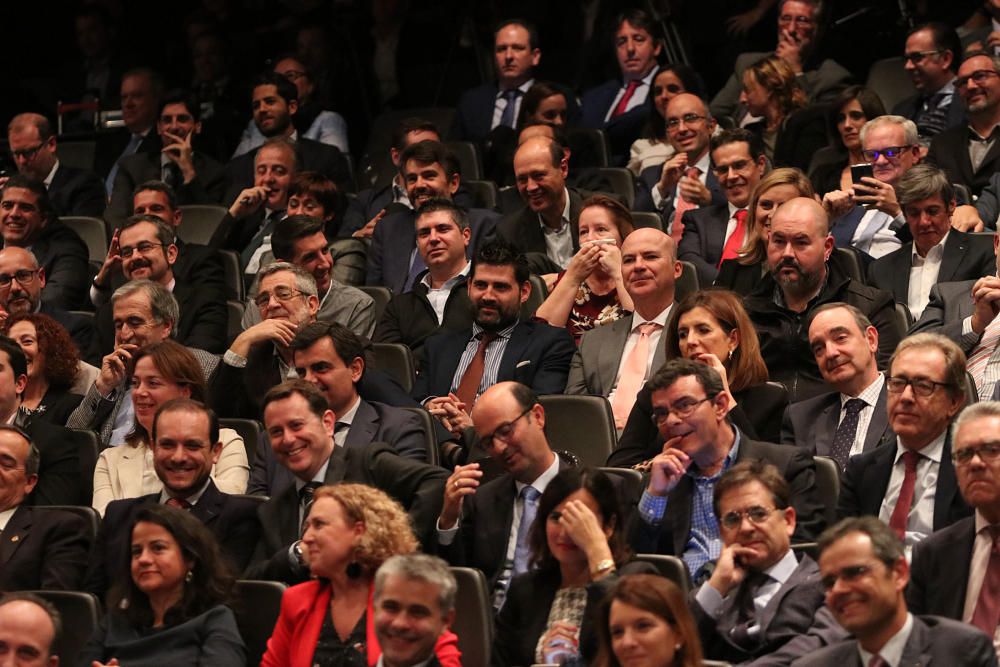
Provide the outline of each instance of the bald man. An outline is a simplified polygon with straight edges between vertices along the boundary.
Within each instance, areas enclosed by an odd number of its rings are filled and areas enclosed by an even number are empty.
[[[642,227],[628,235],[622,245],[622,273],[626,289],[634,303],[633,317],[618,320],[606,326],[597,327],[585,333],[574,355],[565,391],[569,394],[587,394],[605,396],[611,401],[617,428],[623,429],[638,392],[651,373],[664,364],[666,358],[661,336],[674,304],[675,282],[681,272],[681,265],[676,259],[676,247],[672,238],[660,230]],[[641,354],[645,349],[643,375],[627,372],[632,354]]]
[[[49,122],[44,116],[34,113],[23,113],[14,117],[8,125],[8,136],[9,148],[19,173],[46,186],[51,201],[59,216],[87,216],[100,217],[105,209],[106,199],[103,183],[97,175],[91,172],[61,164],[57,154],[56,138]],[[0,178],[0,188],[5,184],[7,178]]]
[[[587,193],[567,188],[568,163],[562,146],[549,137],[536,137],[522,142],[515,153],[513,164],[517,187],[525,206],[520,210],[504,217],[497,227],[500,234],[527,256],[532,272],[537,274],[556,273],[564,269],[579,248],[578,221],[580,210]]]
[[[0,664],[30,667],[57,667],[60,659],[53,652],[53,645],[61,630],[61,621],[59,613],[50,603],[35,595],[23,593],[11,593],[0,598]]]
[[[767,249],[768,274],[744,302],[757,330],[762,354],[769,370],[771,380],[781,382],[788,388],[790,401],[804,400],[832,390],[823,380],[808,341],[808,323],[818,307],[829,302],[843,302],[856,307],[870,320],[879,332],[878,358],[879,368],[884,368],[902,333],[895,326],[893,297],[887,292],[869,287],[850,277],[835,263],[829,262],[834,246],[827,215],[821,204],[810,198],[795,198],[781,205],[772,217]]]

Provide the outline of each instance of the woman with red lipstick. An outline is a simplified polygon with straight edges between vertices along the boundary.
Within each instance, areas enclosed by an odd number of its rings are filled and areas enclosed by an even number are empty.
[[[514,577],[497,618],[492,665],[498,666],[530,665],[538,663],[589,662],[596,650],[596,640],[592,626],[593,610],[617,577],[618,568],[629,556],[622,530],[623,517],[617,488],[605,473],[589,469],[568,469],[559,473],[548,485],[538,501],[537,512],[529,537],[534,569]],[[652,571],[652,567],[642,563],[626,565],[631,572]]]
[[[131,396],[134,413],[134,426],[124,443],[102,451],[94,472],[93,506],[101,515],[110,501],[160,492],[162,485],[153,467],[153,455],[150,440],[153,419],[159,406],[172,399],[183,397],[206,403],[207,391],[201,366],[188,349],[171,339],[143,347],[134,354]],[[232,429],[220,428],[219,437],[223,445],[221,453],[212,470],[212,479],[221,492],[233,494],[244,493],[249,479],[249,466],[242,437]]]
[[[374,576],[380,565],[392,556],[414,552],[418,546],[406,513],[400,504],[380,490],[360,484],[340,484],[316,488],[305,522],[303,537],[299,546],[314,580],[288,588],[283,596],[280,615],[261,662],[261,667],[375,667],[381,654],[374,628]],[[460,655],[455,634],[446,630],[438,640],[434,652],[441,667],[460,667]]]
[[[112,667],[119,664],[131,667],[157,667],[171,665],[203,665],[215,667],[243,667],[246,663],[245,649],[233,613],[225,604],[230,592],[233,578],[213,536],[205,526],[188,512],[163,505],[152,505],[139,510],[131,531],[131,537],[121,554],[121,579],[113,585],[107,600],[108,613],[82,652],[77,664],[98,667]]]
[[[847,190],[852,184],[850,165],[868,162],[862,155],[860,131],[867,121],[886,114],[882,101],[874,91],[861,86],[851,86],[846,89],[831,103],[833,127],[827,131],[834,139],[831,147],[824,150],[824,153],[835,151],[831,160],[822,162],[814,169],[810,169],[810,177],[816,190],[821,196],[833,190]]]

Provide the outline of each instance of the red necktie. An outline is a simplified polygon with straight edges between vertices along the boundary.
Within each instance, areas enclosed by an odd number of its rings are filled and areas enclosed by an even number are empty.
[[[166,505],[182,510],[189,510],[192,504],[184,499],[171,497],[166,500]]]
[[[732,233],[726,241],[718,266],[724,261],[728,259],[735,259],[738,255],[738,251],[742,246],[744,241],[746,226],[746,220],[748,216],[748,212],[745,208],[735,212],[736,226]]]
[[[495,333],[484,331],[480,333],[479,342],[475,355],[462,377],[455,393],[465,405],[466,412],[470,413],[475,402],[485,369],[485,356],[488,345],[497,337]]]
[[[628,82],[626,90],[613,111],[610,118],[618,117],[626,112],[628,104],[641,82],[638,80],[633,80]]]
[[[676,197],[674,213],[669,232],[676,244],[679,244],[683,235],[684,226],[682,220],[683,214],[688,211],[697,208],[697,204],[690,202],[680,195]],[[684,176],[696,179],[700,177],[701,172],[698,167],[690,167],[685,170]]]
[[[889,527],[898,535],[901,540],[905,540],[905,535],[908,522],[908,517],[913,500],[917,465],[921,454],[911,450],[906,450],[903,454],[903,458],[905,470],[904,479],[898,496],[896,505],[890,518]]]
[[[1000,617],[1000,531],[1000,526],[990,526],[985,529],[989,534],[992,540],[992,546],[988,565],[971,622],[972,625],[984,631],[990,638],[994,637]]]
[[[889,664],[880,655],[876,654],[877,655],[873,655],[868,664],[868,667],[889,667]]]

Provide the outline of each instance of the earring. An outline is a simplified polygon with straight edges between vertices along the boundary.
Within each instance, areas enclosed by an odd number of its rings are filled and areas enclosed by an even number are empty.
[[[675,652],[678,651],[680,651],[682,647],[682,644],[679,643],[674,645]]]
[[[190,583],[193,579],[193,575],[192,570],[188,570],[185,576],[185,582]]]
[[[731,360],[733,356],[735,350],[734,349],[730,349],[728,353],[728,359],[730,359]]]

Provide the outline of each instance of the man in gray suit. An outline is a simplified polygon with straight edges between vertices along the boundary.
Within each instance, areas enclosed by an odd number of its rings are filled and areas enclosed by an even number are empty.
[[[676,249],[673,239],[662,231],[651,228],[641,228],[628,235],[621,247],[623,280],[634,305],[634,315],[594,329],[584,334],[572,360],[565,392],[569,394],[588,394],[608,397],[612,404],[617,428],[621,430],[635,401],[635,397],[647,377],[665,362],[665,350],[660,341],[674,302],[675,283],[681,272],[681,265],[676,259]],[[622,384],[623,374],[634,351],[644,345],[647,352],[644,375],[637,383],[628,379]],[[627,396],[619,395],[620,388],[629,392]]]
[[[903,594],[911,573],[901,543],[891,529],[874,517],[843,519],[820,537],[820,573],[826,590],[826,603],[835,618],[853,637],[808,654],[793,663],[793,667],[835,667],[907,665],[961,665],[965,667],[996,666],[997,658],[990,639],[976,628],[951,620],[934,616],[914,616],[908,610]]]
[[[843,470],[850,456],[873,449],[889,431],[886,403],[885,378],[877,368],[878,331],[860,310],[843,302],[834,302],[818,308],[809,326],[809,341],[822,377],[835,391],[789,405],[785,412],[782,426],[781,443],[802,447],[813,454],[835,458]]]

